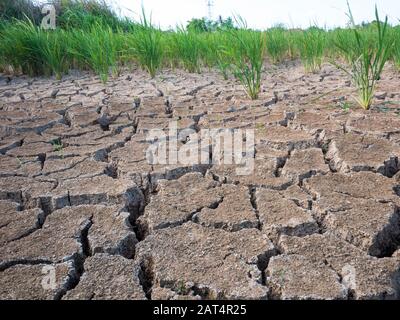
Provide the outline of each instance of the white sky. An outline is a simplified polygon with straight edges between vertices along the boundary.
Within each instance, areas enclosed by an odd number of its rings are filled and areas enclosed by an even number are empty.
[[[239,15],[245,19],[250,27],[264,29],[279,23],[283,23],[291,27],[306,27],[317,24],[322,27],[345,26],[347,21],[346,13],[347,9],[346,0],[214,0],[213,14],[214,18],[219,16],[228,17],[234,14]],[[200,18],[208,15],[207,0],[107,0],[124,15],[138,19],[141,13],[142,2],[147,13],[152,15],[153,24],[159,25],[163,28],[174,27],[178,24],[184,24],[193,17]],[[382,19],[387,14],[391,23],[395,24],[399,23],[400,15],[400,0],[349,0],[356,22],[369,21],[374,20],[374,7],[376,2]]]

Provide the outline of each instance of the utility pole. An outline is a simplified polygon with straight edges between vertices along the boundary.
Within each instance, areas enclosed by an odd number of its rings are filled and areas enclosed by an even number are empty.
[[[214,0],[207,0],[208,14],[208,19],[211,21],[213,18],[213,12]]]

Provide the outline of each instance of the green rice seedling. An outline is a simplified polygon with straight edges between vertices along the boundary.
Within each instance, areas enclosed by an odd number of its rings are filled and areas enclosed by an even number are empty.
[[[288,53],[289,49],[289,43],[287,39],[285,30],[281,28],[273,28],[266,33],[266,50],[269,57],[270,57],[273,64],[277,64],[282,62],[286,57]]]
[[[298,58],[299,56],[299,52],[297,44],[299,33],[297,30],[288,30],[285,35],[287,42],[288,47],[287,54],[287,55],[290,60],[294,60]]]
[[[15,72],[19,71],[30,75],[34,75],[34,70],[36,69],[33,65],[33,60],[29,55],[29,50],[26,45],[27,40],[30,34],[30,29],[28,28],[25,29],[25,24],[21,22],[17,22],[16,24],[11,24],[5,29],[3,31],[0,36],[0,53],[3,64],[8,63],[6,64],[10,65]]]
[[[10,25],[4,29],[0,36],[0,52],[1,60],[10,65],[16,71],[20,71],[31,76],[50,74],[50,72],[46,66],[44,59],[43,47],[45,48],[47,38],[45,32],[33,24],[29,19],[25,21],[18,21]]]
[[[112,70],[114,74],[117,73],[118,67],[118,57],[120,49],[116,40],[115,32],[114,34],[110,27],[102,27],[101,25],[97,25],[92,28],[90,32],[82,30],[73,30],[73,39],[70,51],[70,54],[77,58],[80,67],[88,67],[99,75],[103,83],[106,83],[108,79],[110,70]]]
[[[188,31],[183,28],[179,27],[174,35],[173,40],[174,41],[172,45],[173,51],[176,56],[181,62],[185,70],[191,73],[201,73],[201,44],[199,40],[199,34],[194,31]]]
[[[229,57],[223,49],[219,48],[218,47],[216,51],[217,55],[217,67],[220,72],[225,80],[228,80],[229,78],[229,71],[231,68],[231,63]]]
[[[248,30],[245,27],[236,31],[230,31],[231,37],[231,48],[228,48],[232,62],[233,73],[237,79],[241,82],[250,98],[254,100],[258,98],[261,87],[261,77],[266,47],[266,38],[265,33]],[[244,22],[241,23],[245,26]]]
[[[328,44],[329,50],[329,54],[332,59],[340,59],[338,58],[344,59],[347,63],[351,63],[353,56],[354,55],[352,51],[356,46],[356,40],[353,34],[353,31],[349,29],[342,29],[338,28],[330,33],[328,38],[329,46]],[[337,50],[337,45],[342,46],[340,47],[348,48],[348,52],[344,52],[341,50]]]
[[[343,52],[345,56],[349,57],[350,63],[349,68],[333,63],[337,66],[351,76],[358,92],[358,97],[355,98],[359,105],[366,110],[370,108],[372,104],[377,81],[379,80],[384,67],[391,54],[393,44],[388,39],[388,20],[387,16],[384,23],[380,21],[377,7],[375,8],[376,24],[377,41],[375,45],[371,45],[369,40],[355,25],[351,10],[349,5],[349,17],[353,27],[353,36],[355,39],[356,46],[353,48],[344,47],[341,43],[337,43],[337,48]]]
[[[396,43],[394,50],[393,56],[393,60],[394,62],[396,67],[400,70],[400,44],[398,44]],[[395,42],[400,42],[400,40],[398,40]]]
[[[320,70],[323,62],[324,52],[326,44],[326,34],[323,30],[313,27],[301,33],[297,40],[300,57],[305,68],[306,72],[316,72]]]
[[[16,33],[12,25],[8,23],[6,24],[4,20],[2,23],[2,28],[0,32],[0,64],[2,69],[6,69],[8,66],[13,68],[15,70],[20,68],[21,59],[23,46],[20,43],[20,39],[15,37]]]
[[[128,54],[131,54],[137,61],[141,67],[149,73],[152,78],[154,78],[162,63],[163,55],[162,32],[158,29],[154,28],[151,23],[151,20],[147,19],[144,10],[140,25],[130,34],[127,36],[128,48]]]
[[[400,27],[397,27],[397,28],[393,30],[394,43],[393,48],[393,60],[396,67],[400,70]]]
[[[202,65],[210,69],[218,65],[218,47],[221,47],[221,38],[220,36],[221,32],[213,31],[215,32],[208,32],[198,33],[198,37],[200,44],[200,58]]]
[[[351,108],[351,106],[349,102],[343,101],[345,102],[340,102],[339,104],[341,108],[344,112],[349,112]]]
[[[59,138],[52,141],[51,142],[51,143],[53,147],[53,151],[58,153],[61,158],[63,159],[64,157],[64,146],[60,138]]]
[[[45,41],[41,43],[42,47],[40,48],[42,56],[44,63],[49,70],[55,75],[57,80],[61,79],[63,74],[67,73],[70,65],[68,53],[69,41],[67,34],[62,30],[58,30],[52,31],[45,32]]]
[[[163,49],[163,56],[162,65],[168,67],[172,69],[179,67],[179,63],[174,46],[174,31],[170,30],[168,31],[163,31],[162,34],[160,41],[161,41],[161,46]]]
[[[335,53],[330,56],[333,58],[337,58],[339,57],[344,58],[347,63],[351,64],[355,57],[359,57],[362,53],[362,48],[358,44],[357,39],[354,35],[354,29],[357,29],[358,33],[363,40],[363,46],[370,48],[377,47],[378,41],[377,35],[374,26],[366,27],[355,27],[351,29],[338,29],[333,32],[331,37],[330,50]],[[348,49],[346,50],[337,50],[339,47]]]
[[[228,32],[224,31],[219,31],[215,32],[206,34],[206,39],[203,40],[203,46],[208,48],[202,53],[206,55],[203,59],[205,63],[209,68],[216,67],[220,72],[226,81],[229,77],[229,72],[231,65],[231,60],[227,52],[226,48],[228,44],[230,38]]]

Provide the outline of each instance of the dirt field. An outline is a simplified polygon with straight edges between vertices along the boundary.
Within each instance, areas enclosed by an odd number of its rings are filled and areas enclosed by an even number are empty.
[[[71,75],[62,80],[0,77],[0,299],[343,299],[400,299],[400,196],[400,74],[389,65],[380,82],[373,109],[365,112],[355,106],[348,111],[346,101],[352,101],[352,88],[348,77],[328,64],[317,74],[306,74],[298,62],[279,67],[268,67],[263,84],[264,91],[258,101],[247,100],[243,89],[232,80],[226,82],[216,73],[190,74],[179,71],[164,72],[152,82],[142,71],[127,72],[105,85],[91,75]],[[146,134],[151,128],[167,129],[171,120],[177,120],[180,129],[233,128],[254,129],[256,134],[255,170],[251,176],[237,176],[234,165],[151,165],[146,159]]]

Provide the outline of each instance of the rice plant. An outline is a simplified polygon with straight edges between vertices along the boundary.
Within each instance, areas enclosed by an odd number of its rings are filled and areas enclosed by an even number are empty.
[[[394,39],[393,52],[393,61],[396,67],[400,70],[400,29],[398,26],[393,32]]]
[[[172,47],[173,51],[176,56],[181,62],[185,70],[191,73],[201,73],[201,45],[199,39],[199,34],[194,31],[188,31],[181,27],[178,27],[176,33],[174,34]]]
[[[288,47],[287,56],[290,60],[294,60],[298,58],[299,56],[299,51],[297,45],[297,40],[299,32],[296,30],[289,30],[285,32],[285,35]]]
[[[307,73],[308,72],[316,72],[320,70],[323,62],[325,46],[326,46],[326,35],[324,31],[316,27],[312,27],[305,31],[303,31],[297,39],[298,48],[302,62]]]
[[[222,40],[220,36],[222,32],[205,32],[201,33],[198,33],[198,38],[200,45],[200,56],[201,64],[206,67],[210,69],[216,66],[218,62],[218,49],[221,45],[220,41]]]
[[[42,43],[43,47],[41,49],[43,60],[46,65],[56,77],[57,81],[61,79],[63,74],[67,73],[69,69],[70,65],[69,57],[68,53],[69,41],[68,35],[62,30],[52,31],[46,32],[46,40]]]
[[[127,36],[128,48],[127,53],[134,56],[141,67],[149,73],[152,78],[154,78],[162,63],[163,55],[162,32],[151,25],[151,20],[147,19],[143,9],[143,13],[140,26],[136,27],[133,33]]]
[[[9,64],[17,73],[18,71],[33,76],[50,73],[48,69],[46,69],[46,63],[43,50],[46,46],[46,37],[44,32],[37,27],[29,20],[25,21],[19,21],[6,27],[0,36],[0,53],[1,59]]]
[[[287,39],[285,30],[281,28],[273,28],[266,33],[266,48],[268,56],[270,57],[273,64],[277,64],[282,62],[286,57],[288,53],[289,49],[289,43]]]
[[[224,79],[224,80],[228,80],[229,76],[229,71],[231,68],[231,63],[229,57],[226,53],[222,48],[218,48],[216,49],[217,59],[217,65],[216,65],[218,69],[222,75]]]
[[[70,53],[77,58],[79,66],[84,67],[86,66],[98,74],[101,80],[105,83],[108,79],[110,70],[116,75],[118,68],[118,56],[121,49],[118,46],[118,42],[115,34],[109,27],[105,27],[98,25],[91,28],[90,32],[82,30],[76,30],[72,31],[73,37]]]
[[[332,59],[340,59],[338,58],[344,59],[346,63],[351,63],[354,55],[353,51],[356,47],[356,39],[353,34],[353,30],[349,29],[343,29],[339,28],[330,33],[329,42],[329,54]],[[349,49],[345,52],[341,50],[337,50],[337,46],[345,48]]]
[[[231,60],[228,53],[226,49],[230,40],[229,33],[225,31],[217,32],[206,34],[206,39],[203,40],[203,48],[202,52],[203,60],[206,66],[210,68],[214,67],[217,68],[225,80],[228,80],[230,72],[231,64]]]
[[[380,78],[384,67],[390,56],[393,44],[388,37],[388,18],[386,17],[384,23],[380,20],[377,7],[375,8],[376,24],[376,32],[377,40],[376,44],[372,45],[368,38],[356,27],[351,10],[349,5],[349,16],[353,29],[353,36],[355,40],[355,47],[351,48],[343,46],[343,43],[336,43],[338,49],[343,52],[350,62],[350,67],[336,65],[352,77],[353,82],[357,89],[358,95],[355,99],[361,107],[367,110],[371,107],[373,100],[376,84]]]
[[[232,63],[233,73],[237,79],[241,82],[250,98],[254,100],[258,98],[261,87],[261,77],[266,47],[266,40],[265,33],[260,32],[250,31],[245,28],[230,32],[232,38],[231,42],[232,46],[228,50]]]
[[[28,70],[22,70],[22,64],[27,57],[27,51],[25,48],[23,38],[22,39],[23,34],[19,28],[19,23],[12,24],[7,24],[7,28],[3,22],[3,26],[0,35],[0,63],[4,69],[8,66],[12,67],[15,72],[19,70],[23,72]]]

